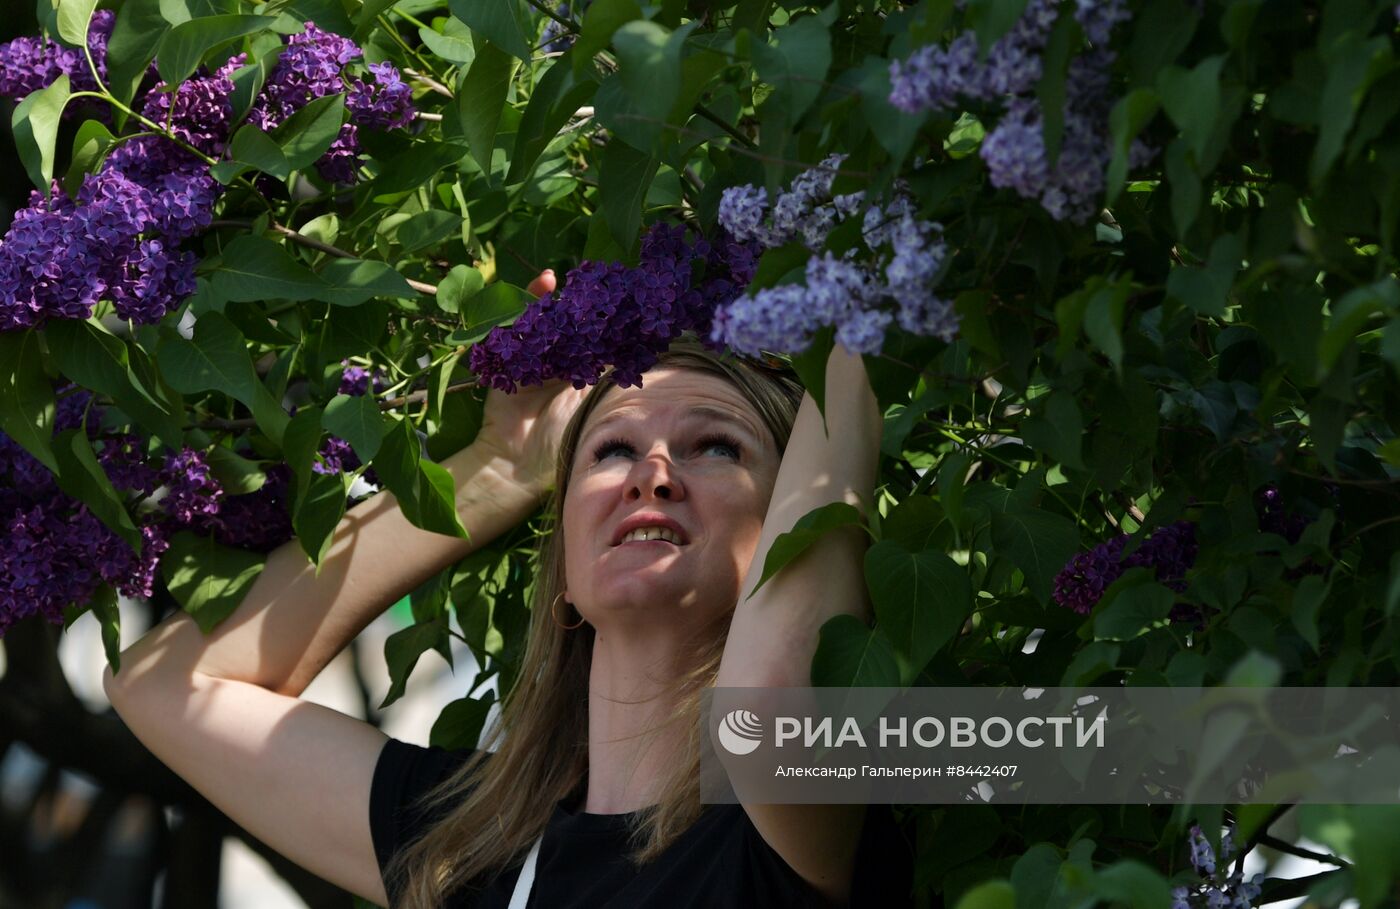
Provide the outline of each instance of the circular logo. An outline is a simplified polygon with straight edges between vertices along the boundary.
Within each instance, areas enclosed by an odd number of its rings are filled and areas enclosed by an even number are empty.
[[[754,751],[761,743],[763,728],[762,723],[758,716],[750,711],[742,709],[729,711],[720,723],[718,730],[718,736],[721,744],[732,754],[745,755]]]

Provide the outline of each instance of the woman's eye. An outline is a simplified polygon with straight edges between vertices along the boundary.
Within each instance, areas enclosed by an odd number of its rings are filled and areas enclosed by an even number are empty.
[[[595,458],[600,461],[605,459],[613,452],[617,450],[624,450],[630,453],[633,451],[632,446],[625,442],[618,440],[614,440],[601,444],[595,451]]]
[[[740,445],[735,441],[727,438],[719,437],[712,437],[701,440],[699,447],[702,451],[707,451],[715,448],[719,448],[725,451],[728,456],[738,460],[740,453]]]

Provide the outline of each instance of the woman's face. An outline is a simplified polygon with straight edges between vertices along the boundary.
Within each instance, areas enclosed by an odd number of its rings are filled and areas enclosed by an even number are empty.
[[[617,622],[644,624],[663,619],[672,627],[698,628],[733,609],[740,596],[740,587],[755,553],[780,462],[776,446],[756,411],[728,381],[695,370],[660,367],[646,373],[644,388],[610,388],[582,428],[563,505],[566,600],[575,604],[582,616],[596,626]],[[657,539],[617,543],[624,522],[638,515],[661,515],[678,525],[681,545]]]

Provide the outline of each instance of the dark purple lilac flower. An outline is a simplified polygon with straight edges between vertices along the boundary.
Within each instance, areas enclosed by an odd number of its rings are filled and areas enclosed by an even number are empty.
[[[229,59],[226,64],[211,74],[203,70],[181,83],[173,93],[163,90],[167,85],[162,81],[146,94],[142,112],[146,118],[163,125],[169,123],[171,132],[178,138],[208,155],[216,157],[221,154],[230,136],[234,112],[232,102],[234,87],[231,76],[245,61],[245,55],[241,54]]]
[[[568,272],[563,286],[554,294],[530,304],[512,326],[496,328],[470,352],[470,368],[487,383],[508,393],[556,377],[567,379],[578,389],[595,383],[609,365],[614,379],[620,386],[642,385],[641,377],[673,339],[690,329],[703,339],[709,335],[715,308],[741,288],[736,279],[750,280],[755,250],[724,234],[714,245],[703,239],[689,241],[683,228],[656,224],[642,240],[639,266],[631,269],[618,263],[584,262]],[[704,276],[697,285],[692,278],[695,260],[705,261]],[[737,261],[726,262],[731,253]]]
[[[178,453],[168,455],[164,462],[162,478],[168,490],[161,504],[176,526],[183,527],[192,525],[208,516],[218,514],[224,494],[221,486],[212,473],[203,452],[187,448]]]
[[[1056,602],[1086,616],[1102,597],[1104,591],[1130,567],[1153,567],[1158,581],[1179,593],[1185,590],[1184,575],[1192,566],[1198,553],[1194,523],[1187,521],[1179,521],[1158,528],[1129,555],[1123,555],[1130,538],[1128,534],[1120,534],[1088,551],[1074,555],[1053,581],[1053,596]]]
[[[415,117],[410,86],[403,82],[397,69],[388,63],[370,64],[371,83],[358,79],[350,82],[346,67],[363,54],[352,40],[321,29],[308,21],[303,32],[288,39],[287,46],[248,115],[248,122],[269,132],[315,99],[347,91],[346,105],[351,116],[326,154],[317,163],[318,171],[328,180],[339,183],[356,182],[360,148],[357,127],[382,129],[408,126]]]
[[[369,369],[356,365],[350,365],[348,360],[342,360],[343,370],[337,394],[345,395],[360,396],[367,394],[370,389],[372,380],[375,393],[379,392],[383,386],[383,381],[379,374],[379,370],[375,369],[372,375]]]
[[[569,49],[574,44],[575,38],[574,34],[568,31],[560,22],[553,18],[548,18],[540,39],[541,49],[547,53],[561,53]],[[554,10],[556,15],[565,18],[570,16],[569,3],[559,3]],[[587,7],[587,3],[583,1],[580,5],[580,12]]]
[[[47,87],[64,74],[69,75],[71,91],[95,91],[97,86],[85,55],[79,50],[67,47],[43,37],[22,37],[0,45],[0,96],[19,101],[33,92]],[[106,80],[106,52],[115,17],[111,10],[97,10],[89,23],[88,47],[101,79]]]
[[[217,515],[207,518],[202,529],[221,544],[262,553],[269,552],[292,538],[293,532],[289,511],[289,489],[291,470],[284,464],[276,464],[267,470],[264,485],[251,493],[223,497]]]

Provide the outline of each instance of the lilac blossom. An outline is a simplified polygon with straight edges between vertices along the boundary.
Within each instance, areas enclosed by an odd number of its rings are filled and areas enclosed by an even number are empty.
[[[1184,574],[1193,566],[1198,552],[1194,523],[1187,521],[1178,521],[1157,529],[1130,554],[1123,555],[1130,538],[1128,534],[1120,534],[1088,551],[1075,555],[1056,576],[1053,583],[1053,597],[1060,605],[1085,615],[1090,613],[1108,587],[1131,567],[1153,567],[1156,580],[1179,593],[1185,590]]]
[[[213,476],[205,455],[201,452],[189,448],[168,455],[163,466],[163,479],[168,491],[161,504],[176,526],[188,526],[208,516],[217,514],[224,494],[222,487]]]
[[[67,47],[43,37],[21,37],[0,45],[0,96],[20,101],[33,92],[47,87],[64,74],[69,75],[71,91],[96,91],[98,87],[86,57],[81,50]],[[111,10],[96,10],[89,24],[87,46],[100,77],[105,82],[107,73],[106,62],[107,47],[116,16]],[[65,115],[72,115],[78,108],[65,110]]]

